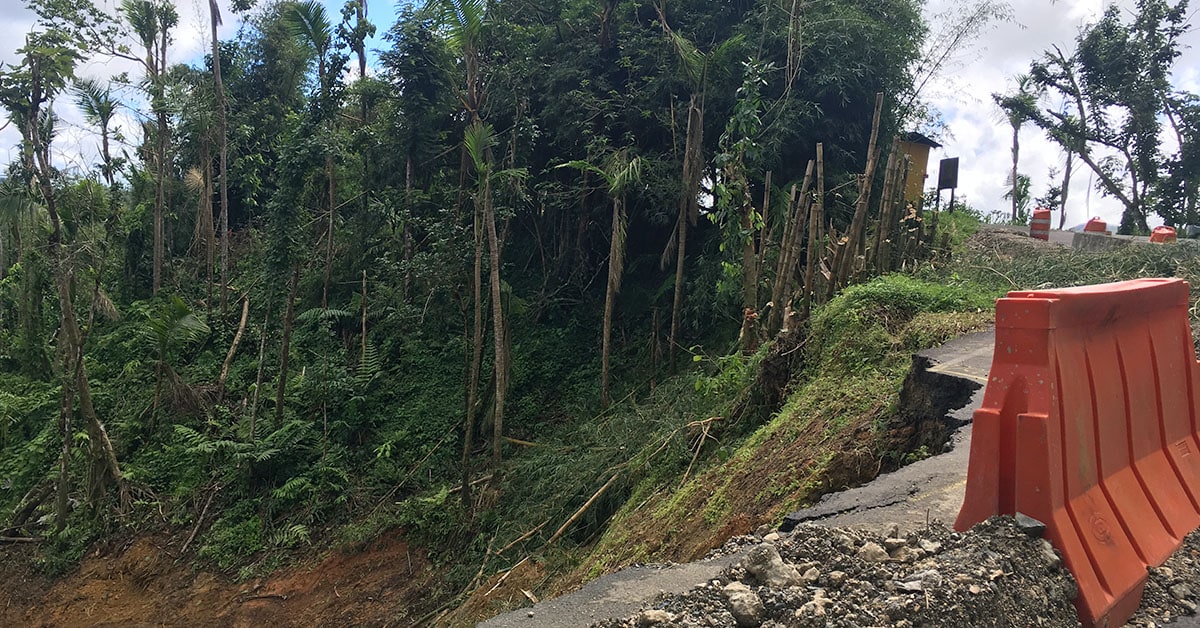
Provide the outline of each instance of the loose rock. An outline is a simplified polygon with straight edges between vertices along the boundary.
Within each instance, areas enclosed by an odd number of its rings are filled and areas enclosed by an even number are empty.
[[[794,566],[786,565],[782,560],[778,551],[773,544],[763,543],[751,550],[743,561],[743,568],[757,579],[762,584],[773,587],[779,587],[796,586],[802,583],[802,578]]]
[[[645,610],[640,613],[637,620],[637,627],[644,628],[665,624],[669,624],[675,620],[675,616],[669,612],[661,610]]]
[[[739,628],[756,628],[762,623],[765,612],[765,608],[760,597],[746,585],[739,582],[732,582],[723,589],[729,603],[731,612]]]
[[[887,560],[889,556],[886,550],[878,544],[873,542],[867,542],[858,550],[857,555],[861,560],[871,563],[881,562]]]

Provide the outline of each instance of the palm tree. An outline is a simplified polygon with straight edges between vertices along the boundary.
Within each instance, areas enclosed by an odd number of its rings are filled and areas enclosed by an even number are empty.
[[[284,18],[290,32],[297,41],[313,53],[317,61],[319,88],[319,97],[322,103],[322,110],[327,110],[331,93],[330,56],[332,51],[333,29],[323,6],[315,0],[293,3],[284,13]],[[325,237],[326,245],[326,257],[323,276],[322,307],[327,309],[333,251],[336,187],[332,148],[327,148],[325,158],[327,181],[327,221]],[[329,142],[333,142],[333,115],[327,115],[326,128]]]
[[[220,13],[216,0],[209,0],[213,73],[213,79],[216,96],[217,130],[219,146],[219,158],[220,200],[221,205],[219,222],[220,234],[220,278],[222,286],[219,297],[222,313],[226,304],[226,287],[228,283],[229,257],[229,244],[228,154],[228,143],[227,98],[225,93],[221,68],[220,53],[217,29],[222,22]]]
[[[484,94],[480,73],[480,53],[487,10],[487,0],[427,0],[423,10],[435,18],[449,48],[458,52],[462,60],[464,75],[463,86],[458,95],[471,123],[464,138],[464,149],[461,162],[464,180],[469,161],[476,161],[476,166],[487,164],[486,135],[480,114]],[[474,202],[473,232],[474,236],[472,357],[468,381],[462,461],[463,481],[462,502],[469,510],[471,506],[470,483],[471,468],[470,451],[472,445],[475,408],[478,402],[483,340],[482,301],[482,269],[483,229],[488,220],[482,214],[490,204],[490,187],[486,187],[484,202]],[[494,401],[493,462],[497,467],[501,458],[500,450],[505,392],[500,385],[508,380],[500,374],[507,364],[501,358],[505,353],[505,346],[500,336],[495,345],[496,397]],[[503,330],[502,310],[497,305],[493,308],[502,315],[492,322],[495,330]],[[491,255],[498,262],[493,265],[498,282],[499,251]],[[479,155],[470,155],[472,144]],[[499,292],[496,285],[492,293]]]
[[[171,2],[147,0],[122,0],[120,9],[145,50],[146,57],[140,61],[146,69],[152,108],[157,123],[155,152],[156,192],[154,210],[152,292],[156,295],[161,285],[161,277],[165,254],[165,237],[164,220],[166,197],[166,179],[169,123],[166,99],[165,81],[169,32],[178,22],[178,15]]]
[[[164,378],[176,389],[181,384],[179,377],[171,365],[176,352],[205,338],[210,332],[208,325],[202,320],[177,296],[172,296],[169,300],[161,305],[156,312],[147,313],[143,333],[148,342],[154,346],[157,358],[155,367],[156,385],[151,414],[152,420],[159,406]]]
[[[640,180],[643,162],[640,157],[630,158],[628,149],[610,153],[602,168],[585,161],[572,161],[559,167],[572,167],[599,175],[606,183],[613,203],[608,278],[603,319],[602,346],[601,407],[606,409],[611,401],[609,387],[612,320],[616,297],[619,293],[623,275],[627,221],[625,196],[630,186]]]
[[[490,290],[493,320],[495,396],[493,410],[493,466],[498,467],[502,459],[503,424],[510,360],[505,320],[502,304],[501,255],[492,194],[492,181],[507,178],[524,178],[527,174],[524,169],[495,170],[491,149],[497,142],[494,131],[490,125],[477,122],[466,129],[464,136],[464,147],[474,167],[477,178],[477,189],[474,199],[477,217],[482,215],[488,241]]]
[[[115,169],[110,150],[111,125],[118,104],[108,87],[103,87],[95,80],[86,78],[77,80],[74,87],[77,105],[89,123],[99,127],[101,138],[101,173],[107,185],[111,188],[114,184]]]
[[[1009,180],[1012,188],[1007,196],[1011,198],[1011,217],[1013,221],[1017,221],[1019,214],[1019,190],[1020,178],[1018,171],[1020,144],[1019,134],[1022,127],[1029,119],[1024,112],[1035,106],[1040,94],[1036,83],[1030,74],[1020,74],[1015,77],[1016,83],[1016,91],[1007,95],[993,94],[993,99],[1003,112],[1012,129],[1012,167]]]

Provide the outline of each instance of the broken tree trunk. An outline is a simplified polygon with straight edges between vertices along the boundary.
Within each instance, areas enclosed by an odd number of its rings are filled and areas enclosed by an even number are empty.
[[[870,203],[875,168],[878,158],[877,142],[883,105],[883,93],[879,92],[876,97],[872,126],[867,154],[866,168],[860,179],[860,188],[854,216],[846,238],[846,245],[839,253],[840,261],[834,266],[832,279],[835,285],[834,290],[844,285],[853,273],[854,264],[863,236],[867,211]]]
[[[824,183],[824,167],[823,144],[818,143],[816,147],[816,179],[817,195],[811,205],[809,221],[809,235],[807,251],[807,259],[804,283],[804,295],[801,318],[807,319],[811,311],[817,293],[815,283],[817,264],[822,255],[820,243],[822,239],[821,234],[824,218],[823,212],[825,188]]]

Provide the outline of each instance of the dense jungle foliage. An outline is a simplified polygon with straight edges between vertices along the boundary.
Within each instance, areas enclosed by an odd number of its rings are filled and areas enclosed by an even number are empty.
[[[366,42],[376,31],[360,1],[349,0],[337,16],[316,2],[235,2],[236,17],[211,8],[212,52],[192,66],[167,63],[178,14],[165,0],[124,0],[114,15],[85,0],[31,2],[37,21],[15,64],[0,69],[0,101],[24,140],[0,187],[0,509],[4,536],[40,536],[47,568],[70,566],[95,539],[132,530],[173,529],[203,564],[243,575],[270,568],[320,538],[354,543],[397,525],[456,569],[458,591],[497,545],[589,544],[631,495],[732,456],[738,442],[780,407],[744,412],[756,369],[781,327],[801,339],[809,306],[828,300],[846,279],[863,280],[886,264],[863,267],[857,251],[872,248],[862,216],[887,216],[884,169],[896,134],[930,122],[919,91],[948,51],[929,48],[920,0],[630,0],[439,0],[402,6],[369,73]],[[935,312],[985,310],[991,292],[893,279],[853,293]],[[100,154],[87,168],[66,168],[54,159],[58,111],[77,106],[93,127]],[[872,369],[869,342],[847,331],[841,352],[815,345],[799,355],[839,355],[837,369]],[[126,60],[139,70],[103,84],[77,77],[79,63],[95,56]],[[917,312],[904,310],[895,330],[870,329],[887,349],[908,350],[944,337],[941,332],[891,341]],[[825,212],[809,237],[789,224],[800,195]],[[813,323],[839,339],[853,308],[844,300]],[[958,26],[970,30],[1004,11],[979,2]],[[851,252],[804,280],[793,276],[842,248]],[[236,38],[217,39],[220,20],[240,19]],[[706,419],[743,416],[712,434]],[[821,142],[819,185],[806,185]],[[888,385],[903,368],[888,352]]]

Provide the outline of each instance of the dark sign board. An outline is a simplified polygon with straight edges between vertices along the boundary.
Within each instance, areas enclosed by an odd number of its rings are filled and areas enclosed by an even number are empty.
[[[957,188],[959,164],[959,158],[955,157],[941,160],[940,164],[938,184],[938,190]]]

